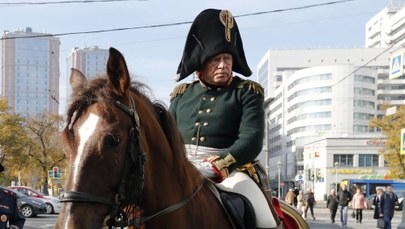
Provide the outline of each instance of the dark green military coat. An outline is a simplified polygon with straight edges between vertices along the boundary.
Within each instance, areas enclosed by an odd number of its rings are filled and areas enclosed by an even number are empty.
[[[230,152],[237,161],[236,166],[239,167],[254,160],[260,152],[263,144],[264,126],[263,89],[258,83],[248,80],[244,80],[238,77],[234,77],[229,86],[223,88],[213,89],[204,87],[197,81],[187,84],[182,84],[176,87],[171,95],[171,101],[169,109],[177,124],[186,144],[190,144],[216,148],[230,148],[223,156]]]

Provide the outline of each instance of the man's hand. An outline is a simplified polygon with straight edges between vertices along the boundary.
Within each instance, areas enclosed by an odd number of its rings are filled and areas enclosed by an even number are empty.
[[[211,166],[211,170],[217,175],[216,178],[209,177],[215,181],[215,182],[219,183],[221,182],[229,176],[229,169],[228,169],[230,165],[236,163],[236,161],[231,154],[227,154],[224,158],[222,158],[218,156],[212,156],[204,160],[202,164],[203,164],[208,167],[208,162]]]
[[[211,179],[212,180],[216,181],[219,177],[220,176],[219,172],[215,171],[213,166],[211,162],[205,161],[202,162],[196,165],[197,169],[201,172],[203,176]]]

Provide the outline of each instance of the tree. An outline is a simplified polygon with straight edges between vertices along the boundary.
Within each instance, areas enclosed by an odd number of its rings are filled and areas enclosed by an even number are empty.
[[[18,175],[18,171],[22,169],[27,163],[27,158],[23,154],[24,151],[29,142],[27,138],[25,130],[23,126],[25,121],[20,115],[11,113],[9,108],[5,99],[0,99],[0,154],[4,159],[3,164],[6,169],[1,178],[1,183],[6,184],[10,184]]]
[[[44,113],[36,117],[28,119],[26,128],[27,128],[29,137],[32,144],[28,147],[27,154],[32,160],[31,160],[36,166],[40,173],[41,181],[41,190],[44,194],[48,194],[48,170],[50,170],[56,166],[65,167],[63,166],[66,162],[66,157],[62,150],[59,139],[59,130],[61,129],[62,117],[58,115],[53,115]]]
[[[401,141],[400,143],[401,135],[401,129],[405,128],[405,106],[401,106],[395,113],[390,115],[386,115],[381,118],[373,118],[370,122],[369,126],[379,128],[386,137],[386,141],[383,147],[379,152],[384,155],[384,160],[388,163],[389,173],[390,178],[395,179],[405,179],[405,155],[400,155],[400,149]],[[385,111],[388,107],[388,105],[384,105],[382,109]]]

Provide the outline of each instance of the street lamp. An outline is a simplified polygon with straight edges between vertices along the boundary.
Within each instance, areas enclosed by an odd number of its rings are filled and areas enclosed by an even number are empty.
[[[277,162],[278,170],[278,199],[280,199],[280,179],[281,167],[282,163],[279,161]]]
[[[339,163],[337,160],[334,164],[335,168],[335,177],[336,191],[337,193],[339,186],[338,186],[337,171],[338,166],[339,168]]]

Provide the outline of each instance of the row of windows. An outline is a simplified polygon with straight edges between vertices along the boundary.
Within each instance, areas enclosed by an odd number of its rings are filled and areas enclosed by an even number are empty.
[[[354,155],[352,154],[335,154],[333,160],[334,161],[333,166],[336,167],[336,166],[341,167],[352,167],[353,165],[353,161]],[[358,157],[358,166],[361,167],[378,166],[378,158],[379,156],[375,154],[359,154]],[[338,165],[335,164],[337,161]]]
[[[298,79],[293,82],[288,86],[288,91],[297,85],[306,83],[311,82],[317,81],[328,80],[332,79],[332,74],[328,73],[330,74],[326,74],[314,75],[305,77]]]
[[[292,106],[288,109],[288,113],[289,113],[293,111],[298,108],[304,108],[314,106],[326,106],[331,105],[331,99],[321,99],[323,100],[318,100],[308,101],[300,103],[298,103]]]
[[[367,133],[371,132],[375,132],[375,128],[367,126],[368,125],[354,125],[353,128],[353,132],[358,132],[356,133],[360,132]]]
[[[298,91],[294,93],[290,96],[289,96],[287,100],[290,101],[295,98],[306,95],[313,94],[318,94],[322,93],[331,92],[331,87],[329,86],[326,87],[312,88]]]
[[[369,76],[361,75],[355,75],[354,77],[354,81],[357,82],[363,82],[370,83],[374,84],[375,82],[375,78]]]
[[[375,106],[375,103],[370,101],[362,100],[354,100],[353,102],[353,106],[356,107],[369,108],[373,108],[374,110]]]
[[[287,136],[289,136],[295,133],[305,132],[312,131],[322,131],[331,130],[331,125],[329,124],[322,124],[324,125],[319,125],[305,126],[293,128],[293,129],[287,132]]]
[[[375,90],[366,88],[362,88],[356,87],[354,89],[354,94],[361,95],[367,95],[374,96],[375,94]]]
[[[353,116],[354,120],[369,120],[373,118],[374,116],[374,114],[365,113],[355,112],[354,111]]]
[[[325,112],[323,112],[311,113],[303,114],[296,116],[293,117],[286,122],[289,124],[290,124],[296,121],[309,119],[326,118],[330,118],[331,116],[331,112],[329,111]]]

